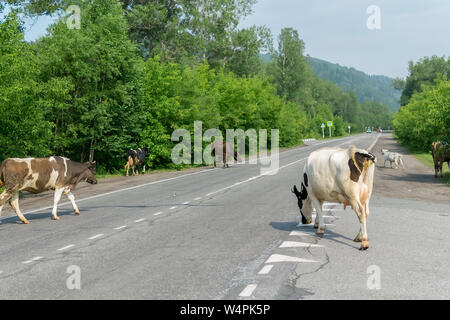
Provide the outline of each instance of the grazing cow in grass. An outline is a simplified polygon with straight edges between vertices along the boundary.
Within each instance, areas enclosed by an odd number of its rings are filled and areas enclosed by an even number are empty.
[[[447,144],[438,141],[432,143],[431,147],[433,160],[434,162],[435,174],[435,178],[437,178],[440,171],[440,176],[442,179],[443,175],[443,171],[442,167],[444,162],[447,162],[449,169],[450,167],[450,149]]]
[[[366,225],[369,214],[369,201],[371,196],[373,184],[373,179],[376,159],[374,155],[362,149],[357,149],[353,146],[348,149],[334,148],[326,148],[318,150],[310,154],[304,168],[302,187],[300,192],[294,185],[293,193],[297,196],[298,204],[302,217],[302,223],[308,224],[312,222],[312,212],[314,207],[317,213],[314,227],[318,229],[316,233],[320,235],[324,233],[325,229],[322,207],[324,201],[335,202],[344,204],[344,210],[347,205],[351,205],[358,217],[360,222],[360,230],[354,241],[357,242],[362,242],[361,247],[362,251],[369,247],[369,240]]]
[[[0,195],[0,216],[3,206],[9,201],[21,221],[26,224],[30,223],[23,215],[19,207],[19,191],[24,190],[33,193],[39,193],[48,190],[55,190],[54,197],[54,205],[52,213],[53,220],[58,220],[57,211],[57,206],[63,193],[66,194],[72,203],[75,214],[80,214],[79,210],[75,202],[75,198],[71,192],[79,182],[85,181],[91,184],[96,184],[95,172],[96,166],[95,162],[78,163],[62,157],[50,157],[48,158],[9,158],[4,160],[0,167],[0,186],[2,181],[6,188]]]
[[[129,176],[129,171],[130,167],[132,168],[133,176],[139,174],[137,167],[137,165],[143,165],[143,169],[142,173],[145,174],[146,164],[146,158],[149,154],[149,151],[147,147],[143,148],[138,148],[137,150],[129,149],[126,155],[127,162],[125,166],[126,172],[126,176]],[[136,167],[136,174],[135,171],[135,165]]]
[[[389,161],[392,169],[392,163],[393,163],[398,167],[401,163],[402,168],[404,168],[404,165],[402,159],[402,155],[398,153],[394,152],[390,152],[389,150],[385,149],[381,149],[381,153],[384,157],[384,168],[385,166],[386,161]]]
[[[240,156],[237,151],[235,151],[233,146],[231,143],[220,140],[215,140],[211,145],[211,154],[214,158],[214,167],[216,167],[216,156],[222,158],[223,165],[224,169],[226,165],[227,169],[229,167],[228,163],[228,159],[231,155],[236,161],[241,161]]]

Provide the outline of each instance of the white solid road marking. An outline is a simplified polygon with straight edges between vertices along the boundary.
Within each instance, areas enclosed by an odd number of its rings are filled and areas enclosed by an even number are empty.
[[[258,284],[250,284],[243,290],[242,291],[239,295],[241,297],[247,297],[251,296],[254,290],[256,289],[257,285]]]
[[[156,213],[155,212],[154,216],[157,216],[162,214],[164,212],[161,211]]]
[[[318,247],[322,248],[324,246],[322,245],[314,244],[301,242],[289,241],[284,241],[280,246],[279,248],[285,248],[302,247]]]
[[[268,274],[271,270],[273,267],[273,265],[266,265],[257,273],[260,274]]]
[[[116,227],[115,230],[119,230],[123,229],[127,227],[126,225],[122,225],[124,226]]]
[[[169,210],[173,210],[177,208],[177,206],[172,206],[174,207],[169,208]]]
[[[137,223],[141,222],[147,219],[143,218],[142,218],[137,220],[133,221],[136,223]]]
[[[97,195],[77,200],[77,203],[97,198],[106,196],[117,193],[131,190],[151,185],[165,182],[186,177],[193,175],[210,172],[217,170],[220,168],[215,168],[213,169],[207,169],[200,171],[174,177],[143,184],[131,187],[121,189]],[[331,140],[318,143],[307,147],[308,148],[313,148],[319,145],[338,141],[348,139],[346,138],[339,138]],[[25,215],[53,208],[53,206],[46,206],[48,207],[43,207],[29,211],[23,214]],[[307,158],[304,158],[293,162],[274,170],[273,171],[279,170],[301,161],[305,160]],[[251,181],[260,177],[264,175],[270,174],[272,171],[270,171],[260,176],[256,176],[242,182],[242,183]],[[297,151],[301,148],[296,148],[291,150],[285,151],[282,153],[289,153],[295,151]],[[229,188],[228,187],[206,195],[208,196]],[[58,205],[61,207],[72,203],[70,202],[65,202]],[[0,218],[0,222],[2,220],[13,218],[11,217],[5,217]],[[355,139],[350,139],[348,140],[352,141]],[[306,148],[302,148],[303,152]],[[377,141],[379,137],[375,140]]]
[[[57,249],[57,251],[63,251],[71,248],[74,247],[74,244],[70,244],[70,245]]]
[[[178,179],[198,174],[210,172],[217,170],[220,168],[215,168],[213,169],[207,169],[200,171],[186,174],[170,178],[160,180],[131,187],[121,189],[93,196],[80,199],[77,200],[77,203],[97,198],[106,196],[117,193],[131,190],[151,185],[161,183]],[[46,206],[48,207],[43,207],[28,211],[23,215],[27,215],[32,213],[39,212],[45,210],[52,209],[54,206]],[[59,204],[59,208],[60,207],[71,204],[71,202],[65,202]],[[0,218],[0,221],[12,218],[16,216],[9,216]]]
[[[39,260],[43,258],[42,256],[37,256],[39,257],[35,257],[29,260],[23,262],[23,264],[28,264],[35,261]]]
[[[314,236],[314,234],[308,233],[297,231],[293,231],[288,235],[293,236]]]
[[[274,254],[272,255],[271,255],[265,263],[267,264],[271,263],[284,262],[299,262],[314,263],[318,262],[318,261],[306,259],[290,256],[284,255]]]
[[[105,234],[98,234],[89,238],[87,239],[91,240],[96,239],[103,236]]]

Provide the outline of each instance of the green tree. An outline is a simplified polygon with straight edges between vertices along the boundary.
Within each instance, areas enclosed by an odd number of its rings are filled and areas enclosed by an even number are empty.
[[[139,127],[140,99],[139,66],[137,50],[128,38],[126,21],[122,13],[122,8],[116,0],[104,0],[96,2],[89,2],[82,10],[81,29],[68,29],[63,18],[50,27],[49,35],[36,42],[40,69],[40,82],[59,85],[62,89],[56,94],[50,90],[46,98],[55,102],[48,116],[55,124],[53,135],[54,149],[58,154],[65,155],[82,161],[95,158],[108,169],[119,166],[123,161],[124,150],[136,144]]]
[[[424,57],[415,63],[411,61],[409,63],[409,74],[406,79],[404,89],[402,93],[400,101],[402,106],[408,104],[412,96],[416,93],[421,92],[424,85],[434,85],[434,80],[440,75],[446,77],[450,77],[450,59],[445,60],[445,57],[431,56],[433,57]]]
[[[303,54],[304,48],[304,43],[299,37],[298,31],[291,28],[283,28],[278,38],[278,50],[272,55],[273,62],[269,64],[268,69],[269,74],[273,76],[278,89],[278,94],[290,101],[295,101],[298,97],[301,88],[305,83],[308,75],[307,72],[308,70],[306,61]]]
[[[40,92],[46,89],[37,80],[38,71],[36,67],[37,59],[32,49],[23,39],[22,25],[18,18],[16,13],[9,13],[0,24],[0,160],[10,157],[45,156],[52,152],[46,145],[51,136],[52,124],[45,119],[45,109],[39,104]]]

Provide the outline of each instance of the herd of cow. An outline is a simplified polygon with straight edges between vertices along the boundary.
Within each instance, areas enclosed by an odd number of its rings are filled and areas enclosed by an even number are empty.
[[[355,211],[360,222],[360,231],[353,241],[361,243],[361,250],[366,250],[369,246],[369,239],[367,233],[367,220],[369,216],[369,203],[372,192],[376,157],[371,153],[353,146],[347,149],[335,148],[324,148],[311,153],[307,160],[303,172],[303,179],[300,192],[295,184],[292,191],[297,198],[303,225],[312,223],[313,211],[316,211],[314,228],[318,229],[316,233],[320,235],[324,233],[325,227],[322,206],[325,201],[344,204],[344,209],[349,205]],[[7,158],[0,165],[0,187],[4,184],[4,190],[0,195],[0,216],[4,205],[9,202],[19,219],[25,224],[29,223],[19,208],[19,192],[23,190],[33,193],[38,193],[48,190],[54,190],[54,201],[52,213],[52,218],[58,221],[57,206],[63,194],[67,195],[72,204],[75,214],[80,214],[72,191],[79,182],[87,182],[91,184],[98,184],[95,176],[96,162],[79,163],[64,157],[53,156],[48,158]],[[125,169],[128,177],[130,167],[134,175],[138,174],[137,165],[142,165],[145,174],[146,158],[149,154],[148,148],[140,148],[136,150],[131,149],[126,154],[126,162]],[[433,142],[432,147],[432,153],[435,165],[435,178],[440,173],[442,178],[442,164],[446,161],[450,168],[450,153],[444,144],[440,142]],[[216,166],[216,156],[222,157],[223,167],[228,166],[227,160],[230,155],[236,160],[240,160],[239,155],[228,142],[218,141],[212,144],[212,154],[214,158],[214,166]],[[385,149],[381,149],[385,162],[403,165],[402,156],[398,153],[390,152]]]

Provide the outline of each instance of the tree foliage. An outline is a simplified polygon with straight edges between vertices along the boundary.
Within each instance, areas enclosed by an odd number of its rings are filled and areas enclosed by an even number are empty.
[[[316,76],[312,71],[304,54],[304,44],[296,30],[288,28],[281,31],[278,50],[273,50],[270,31],[264,27],[238,28],[239,21],[251,12],[255,0],[145,0],[137,1],[99,0],[39,0],[33,1],[9,0],[17,10],[29,15],[57,13],[60,18],[48,28],[48,34],[33,43],[25,43],[21,24],[16,13],[11,13],[0,23],[0,160],[7,157],[59,155],[82,161],[96,159],[101,171],[112,171],[122,168],[126,149],[146,146],[150,148],[150,166],[171,166],[172,134],[175,129],[184,128],[193,133],[194,121],[202,121],[203,129],[217,128],[225,133],[226,129],[268,129],[280,129],[280,147],[296,146],[304,138],[321,137],[321,123],[334,120],[333,135],[344,135],[351,124],[353,132],[362,131],[365,126],[389,126],[390,110],[376,103],[360,104],[356,95]],[[68,29],[64,9],[71,3],[81,7],[81,29]],[[267,66],[260,58],[260,54],[271,51],[274,61]]]

